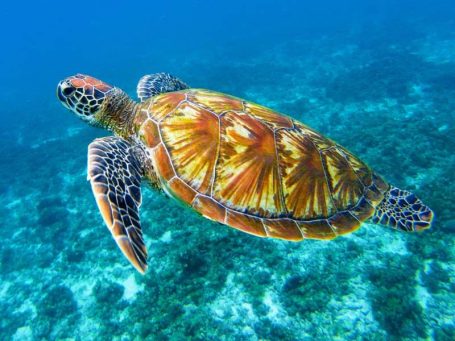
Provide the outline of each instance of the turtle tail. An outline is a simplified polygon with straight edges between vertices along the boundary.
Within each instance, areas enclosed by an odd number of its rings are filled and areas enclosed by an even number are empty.
[[[424,230],[430,228],[431,226],[434,215],[433,211],[412,193],[395,187],[391,186],[388,191],[384,194],[384,198],[377,207],[372,219],[373,222],[394,228],[402,231],[409,232]]]

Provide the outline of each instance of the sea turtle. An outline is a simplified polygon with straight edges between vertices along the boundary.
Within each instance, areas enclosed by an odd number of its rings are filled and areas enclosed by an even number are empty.
[[[147,252],[140,225],[141,182],[144,178],[152,185],[209,219],[257,236],[296,241],[307,239],[330,239],[355,231],[366,220],[409,232],[430,228],[434,213],[413,194],[390,185],[354,155],[336,143],[296,120],[254,103],[217,92],[191,88],[175,77],[165,73],[143,76],[136,87],[141,103],[136,103],[122,90],[92,77],[80,74],[65,79],[58,84],[57,95],[61,102],[86,122],[109,129],[115,135],[94,140],[88,147],[88,175],[95,198],[103,219],[123,253],[139,272],[144,273],[147,268]]]

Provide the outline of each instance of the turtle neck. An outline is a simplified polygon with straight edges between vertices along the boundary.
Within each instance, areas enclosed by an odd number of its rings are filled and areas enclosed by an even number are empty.
[[[116,134],[124,138],[129,138],[133,133],[133,120],[137,109],[138,103],[134,102],[125,92],[115,87],[107,96],[101,107],[100,111],[95,116],[95,120],[99,125],[112,131]]]

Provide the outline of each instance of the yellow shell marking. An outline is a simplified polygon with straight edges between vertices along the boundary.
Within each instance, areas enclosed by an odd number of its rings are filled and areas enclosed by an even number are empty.
[[[218,117],[206,110],[196,107],[192,103],[185,102],[176,110],[174,114],[165,118],[161,123],[162,138],[168,149],[175,168],[178,174],[182,179],[196,190],[204,194],[210,192],[211,186],[213,179],[213,172],[218,152],[219,138],[219,122]]]
[[[280,182],[277,165],[277,159],[274,140],[274,133],[267,125],[247,114],[241,113],[228,112],[221,117],[221,142],[219,159],[216,169],[216,180],[214,186],[213,196],[229,207],[242,211],[246,209],[253,214],[268,217],[286,213],[282,202]]]
[[[183,201],[208,218],[255,235],[294,240],[305,238],[330,239],[358,228],[361,221],[373,215],[374,205],[382,199],[382,194],[365,188],[373,182],[371,172],[367,166],[343,148],[302,124],[267,108],[225,95],[209,91],[193,89],[156,96],[144,104],[149,112],[138,131],[142,139],[152,151],[153,163],[166,191]],[[361,205],[354,207],[364,195]],[[387,186],[376,180],[381,188]]]

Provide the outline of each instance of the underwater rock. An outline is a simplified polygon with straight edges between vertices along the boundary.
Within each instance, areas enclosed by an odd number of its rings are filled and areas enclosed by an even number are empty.
[[[203,256],[198,253],[200,252],[190,252],[188,251],[180,255],[179,259],[180,265],[181,263],[182,275],[183,279],[188,279],[188,277],[197,276],[203,276],[208,272],[206,261]]]
[[[59,285],[51,287],[37,304],[37,310],[38,318],[34,320],[32,327],[33,333],[36,338],[57,338],[59,339],[71,337],[74,332],[74,326],[80,318],[78,311],[78,306],[70,289],[62,285]]]
[[[72,291],[68,288],[64,286],[60,285],[52,288],[48,291],[42,299],[38,307],[39,313],[44,316],[52,318],[61,318],[74,313],[77,312],[77,304],[74,298]]]
[[[446,269],[443,268],[438,261],[435,260],[430,263],[428,270],[422,273],[421,277],[423,285],[427,288],[430,293],[437,293],[442,290],[449,291],[455,288],[455,285],[452,284],[452,287],[450,287],[450,277]]]
[[[123,297],[124,291],[124,287],[116,283],[111,282],[107,281],[97,281],[96,285],[93,288],[93,295],[97,303],[109,306],[112,306],[118,302]]]
[[[392,257],[387,257],[386,262],[387,266],[383,268],[379,268],[373,267],[369,269],[368,277],[373,286],[370,292],[370,297],[374,315],[376,319],[389,335],[396,337],[412,336],[416,338],[424,338],[428,336],[425,328],[421,323],[424,315],[424,311],[415,298],[415,274],[419,265],[413,258],[408,256],[399,259]]]

